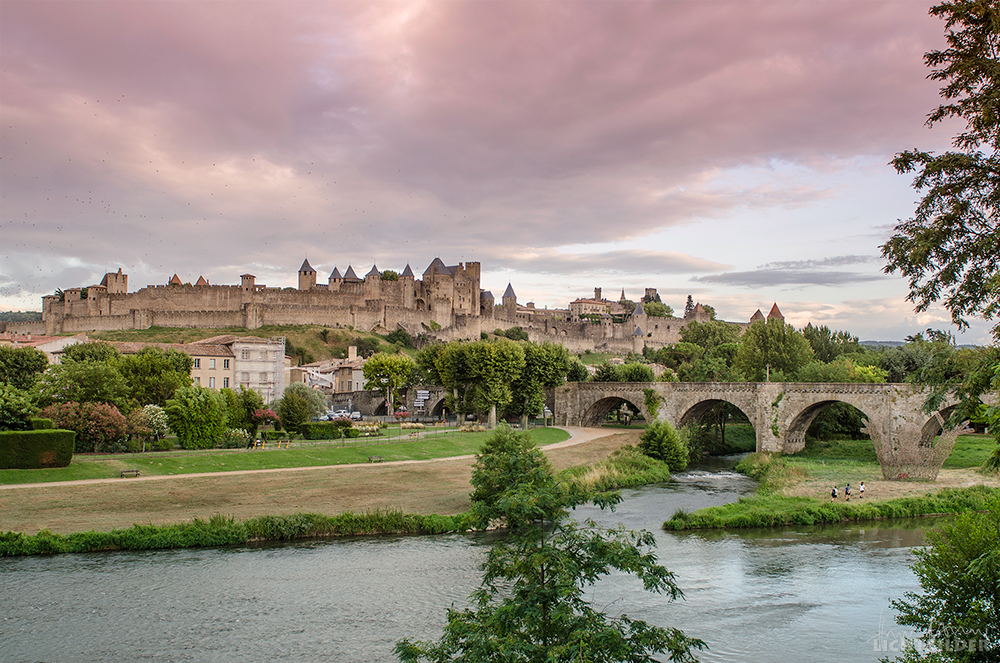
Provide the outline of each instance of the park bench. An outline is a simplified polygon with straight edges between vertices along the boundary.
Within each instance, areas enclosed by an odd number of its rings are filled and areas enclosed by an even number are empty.
[[[368,462],[371,463],[379,463],[384,462],[384,460],[383,456],[368,456]]]
[[[131,476],[136,477],[140,476],[140,469],[122,469],[120,472],[120,477],[123,478],[127,476]]]

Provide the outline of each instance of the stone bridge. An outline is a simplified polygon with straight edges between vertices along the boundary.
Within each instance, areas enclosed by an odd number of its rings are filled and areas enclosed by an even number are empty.
[[[806,432],[814,419],[826,408],[836,402],[848,403],[862,412],[868,422],[865,432],[872,438],[885,479],[935,478],[965,425],[944,432],[944,425],[954,407],[954,402],[948,401],[943,409],[928,416],[921,409],[927,394],[907,384],[832,383],[614,383],[566,383],[555,390],[555,418],[558,425],[597,426],[613,408],[626,401],[641,412],[648,422],[663,418],[677,427],[696,421],[717,403],[726,402],[740,409],[755,427],[757,451],[793,453],[804,448]]]

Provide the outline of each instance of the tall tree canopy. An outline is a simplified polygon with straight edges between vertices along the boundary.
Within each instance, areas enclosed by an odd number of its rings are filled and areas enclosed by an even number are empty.
[[[938,155],[914,149],[897,154],[892,163],[899,173],[915,173],[914,188],[923,195],[913,218],[899,224],[890,240],[881,247],[888,274],[898,271],[909,279],[909,298],[920,312],[939,300],[951,312],[952,320],[960,329],[968,326],[966,316],[980,315],[989,321],[1000,314],[1000,154],[1000,6],[993,0],[950,0],[930,8],[930,13],[945,20],[947,48],[925,53],[924,62],[933,69],[928,78],[944,83],[939,93],[945,101],[927,116],[928,127],[952,117],[965,120],[965,129],[952,139],[955,150]],[[1000,340],[1000,323],[993,327],[993,336]]]
[[[772,318],[772,320],[755,322],[747,328],[739,345],[734,367],[750,381],[762,382],[770,376],[771,381],[780,381],[793,380],[800,369],[810,362],[813,356],[813,350],[803,334],[780,319]]]

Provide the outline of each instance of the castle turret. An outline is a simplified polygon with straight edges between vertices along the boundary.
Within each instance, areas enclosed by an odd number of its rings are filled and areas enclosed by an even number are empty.
[[[316,271],[312,268],[307,259],[305,259],[300,268],[298,274],[298,290],[309,290],[314,288],[316,284]]]
[[[510,283],[509,283],[502,297],[502,304],[509,316],[513,317],[516,312],[516,295]]]
[[[343,281],[343,277],[337,268],[335,266],[328,279],[328,289],[331,291],[335,291],[339,290],[340,283]]]
[[[776,303],[774,303],[768,315],[767,316],[767,320],[776,319],[784,321],[784,317],[778,308]]]
[[[244,293],[249,294],[255,292],[256,288],[255,283],[255,275],[247,273],[242,275],[241,276],[241,287]]]
[[[117,273],[106,273],[100,284],[106,287],[107,294],[122,294],[127,293],[127,283],[128,279],[127,275],[123,274],[120,267]]]

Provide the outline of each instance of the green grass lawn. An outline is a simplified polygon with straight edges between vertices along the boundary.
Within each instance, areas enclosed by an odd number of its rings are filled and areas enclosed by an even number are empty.
[[[64,468],[29,470],[0,470],[0,484],[36,483],[119,477],[121,469],[139,469],[143,475],[178,475],[196,473],[322,466],[366,462],[369,455],[382,456],[385,461],[420,460],[475,454],[490,433],[459,433],[453,431],[405,441],[387,437],[373,438],[371,442],[335,440],[328,443],[309,442],[300,447],[247,451],[243,449],[160,452],[90,456],[76,454],[70,465]],[[537,428],[529,431],[530,438],[542,446],[568,439],[568,432],[555,428]]]
[[[811,443],[810,448],[783,458],[788,466],[806,472],[811,479],[818,479],[841,484],[846,477],[853,482],[881,479],[882,475],[873,444],[870,440],[834,440]],[[942,467],[949,469],[974,468],[981,466],[996,447],[996,441],[989,435],[960,435],[951,454]]]

